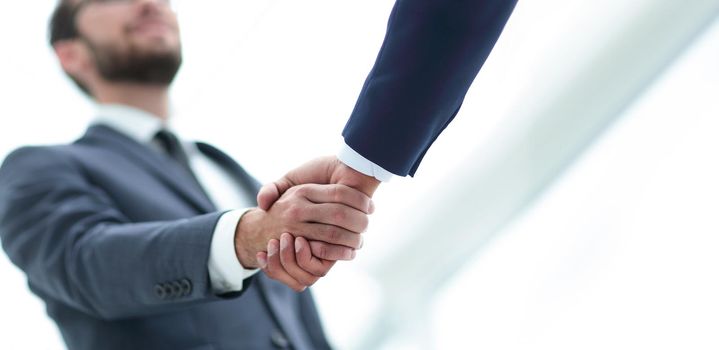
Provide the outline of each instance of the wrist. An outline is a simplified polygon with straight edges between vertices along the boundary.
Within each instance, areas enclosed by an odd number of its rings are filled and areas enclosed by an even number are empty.
[[[242,266],[247,269],[259,268],[259,264],[256,259],[256,253],[260,251],[253,243],[258,241],[257,238],[261,236],[259,229],[264,213],[262,210],[255,208],[247,211],[240,219],[236,227],[234,243],[236,256]]]
[[[356,189],[366,194],[367,196],[372,197],[374,193],[381,183],[381,181],[372,176],[366,175],[350,167],[337,159],[337,163],[330,182],[345,185]]]

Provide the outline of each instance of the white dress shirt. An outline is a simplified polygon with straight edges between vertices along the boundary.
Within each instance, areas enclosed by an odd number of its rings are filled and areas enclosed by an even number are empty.
[[[259,270],[256,269],[245,269],[238,260],[235,251],[234,240],[236,228],[242,216],[254,203],[254,193],[238,185],[227,172],[197,149],[196,144],[189,142],[182,142],[183,148],[186,152],[191,169],[210,199],[219,210],[229,210],[220,217],[215,228],[212,239],[208,264],[208,270],[213,291],[218,294],[242,290],[244,279],[250,277]],[[147,145],[161,151],[161,147],[153,141],[155,134],[162,129],[169,129],[162,119],[144,111],[124,105],[102,104],[97,106],[97,115],[93,123],[106,125],[122,133],[141,144]],[[236,191],[227,191],[234,188]]]

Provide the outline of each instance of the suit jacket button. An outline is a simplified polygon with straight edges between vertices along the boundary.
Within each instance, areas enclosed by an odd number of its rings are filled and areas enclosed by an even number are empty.
[[[154,291],[156,296],[161,299],[164,300],[168,297],[167,296],[164,288],[163,285],[158,283],[154,287]]]
[[[271,340],[273,345],[278,348],[283,349],[289,348],[290,344],[288,339],[286,337],[282,332],[278,330],[274,330],[271,335]]]
[[[181,297],[184,296],[182,287],[179,281],[174,281],[170,283],[170,285],[172,289],[173,296],[177,297]]]
[[[190,280],[185,278],[180,281],[180,285],[182,289],[182,294],[183,296],[187,296],[191,294],[192,290],[192,284]]]
[[[166,299],[170,299],[176,297],[176,295],[175,295],[171,284],[169,283],[163,283],[162,285],[166,296]]]

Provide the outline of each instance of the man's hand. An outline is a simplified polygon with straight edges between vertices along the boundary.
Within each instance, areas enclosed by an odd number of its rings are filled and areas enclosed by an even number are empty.
[[[266,184],[259,192],[257,198],[259,207],[264,210],[268,210],[277,200],[284,193],[294,186],[311,183],[318,184],[339,184],[351,187],[356,189],[371,197],[381,182],[373,177],[365,175],[349,167],[340,161],[334,156],[328,156],[312,160],[289,172],[283,177],[273,183]],[[370,213],[374,210],[372,207]]]
[[[265,273],[272,278],[280,281],[297,291],[301,291],[313,284],[321,277],[325,276],[335,263],[334,259],[326,259],[328,246],[322,242],[315,241],[309,236],[307,240],[297,233],[290,230],[297,238],[288,233],[284,233],[279,241],[275,239],[271,240],[267,243],[267,252],[258,252],[256,258]],[[345,165],[334,156],[329,156],[315,159],[304,164],[288,173],[278,181],[265,185],[258,194],[257,200],[260,208],[268,211],[279,203],[278,199],[286,192],[297,186],[310,183],[319,184],[338,184],[351,187],[371,197],[381,182],[370,176],[365,175]],[[371,213],[375,210],[373,204],[370,200],[367,213]]]
[[[313,284],[327,273],[334,265],[336,261],[319,259],[313,256],[310,247],[311,243],[302,237],[294,237],[288,233],[283,233],[279,240],[273,239],[268,242],[267,248],[267,252],[258,252],[257,258],[261,265],[264,272],[270,277],[283,283],[299,293]]]
[[[370,198],[362,193],[344,185],[326,185],[308,184],[293,187],[285,192],[268,211],[253,209],[244,214],[237,227],[235,238],[235,248],[241,264],[246,268],[260,267],[255,254],[266,249],[269,240],[280,238],[282,232],[291,232],[296,236],[300,236],[312,241],[311,246],[315,258],[326,260],[352,260],[355,255],[354,250],[360,247],[362,243],[361,233],[366,230],[368,223],[367,214],[370,210]]]

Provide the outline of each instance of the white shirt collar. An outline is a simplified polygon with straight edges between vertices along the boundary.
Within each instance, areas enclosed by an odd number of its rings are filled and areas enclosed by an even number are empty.
[[[109,126],[118,131],[123,133],[140,143],[147,143],[151,142],[155,134],[163,128],[169,128],[162,119],[150,113],[133,107],[117,104],[98,104],[96,110],[96,116],[93,121],[93,124],[103,124]]]

